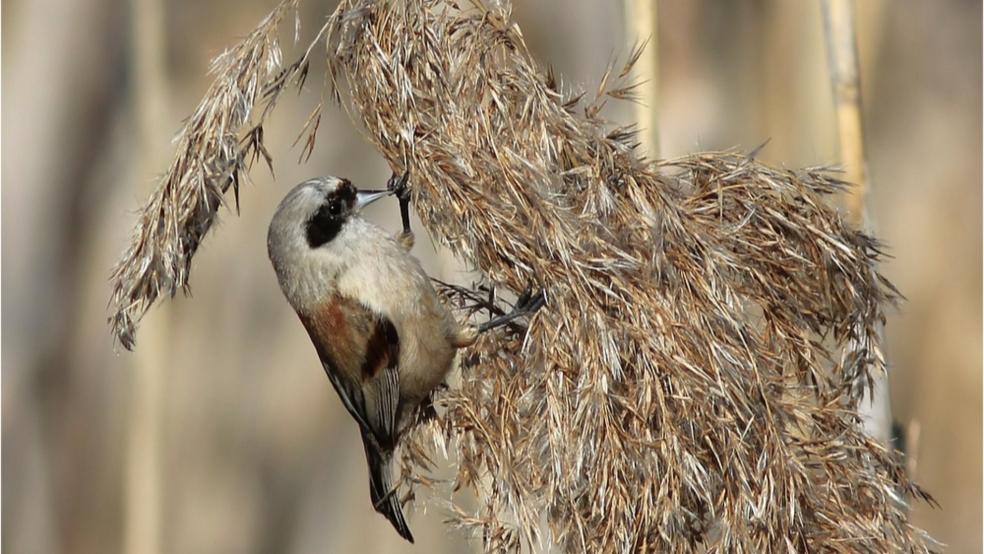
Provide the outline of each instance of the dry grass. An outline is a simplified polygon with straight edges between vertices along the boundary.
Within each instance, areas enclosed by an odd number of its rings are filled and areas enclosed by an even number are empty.
[[[261,157],[270,163],[271,159],[263,143],[263,120],[274,106],[283,87],[274,81],[276,77],[284,74],[281,49],[277,36],[283,21],[297,5],[298,0],[286,0],[273,12],[241,43],[217,57],[212,64],[213,84],[178,136],[176,157],[160,179],[160,185],[144,206],[130,246],[112,272],[113,290],[111,304],[114,311],[110,322],[118,341],[129,350],[133,347],[137,322],[161,294],[175,295],[180,289],[187,286],[192,257],[215,220],[229,188],[234,189],[237,205],[240,182],[247,177],[246,166]],[[292,69],[291,74],[301,85],[306,74],[309,51]]]
[[[896,457],[861,431],[857,403],[885,364],[877,331],[896,292],[876,271],[879,243],[844,222],[824,199],[845,185],[826,170],[779,171],[738,153],[708,153],[653,164],[636,156],[632,130],[612,128],[598,116],[605,99],[630,97],[634,91],[617,83],[628,71],[609,71],[594,98],[571,97],[534,63],[506,8],[473,2],[467,9],[439,0],[343,0],[300,61],[285,68],[272,45],[275,29],[295,5],[286,1],[250,37],[220,60],[216,83],[182,137],[176,161],[144,212],[133,246],[115,272],[115,330],[125,346],[132,343],[133,322],[159,294],[186,284],[191,255],[215,216],[224,190],[235,185],[250,153],[262,153],[262,128],[248,114],[304,76],[315,44],[327,44],[329,76],[345,105],[395,171],[411,170],[413,202],[429,231],[498,288],[520,292],[533,282],[548,289],[549,303],[532,321],[526,334],[488,335],[462,356],[461,384],[437,395],[439,418],[416,428],[403,440],[407,493],[431,480],[428,471],[434,443],[450,450],[459,467],[454,486],[475,489],[480,500],[477,510],[456,509],[454,522],[475,531],[487,551],[557,544],[570,551],[926,551],[921,531],[910,526],[899,493],[927,498],[906,476]],[[317,111],[307,132],[316,131]]]

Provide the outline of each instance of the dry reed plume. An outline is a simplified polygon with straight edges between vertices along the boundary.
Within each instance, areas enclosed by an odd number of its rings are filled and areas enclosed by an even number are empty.
[[[454,486],[475,489],[480,501],[476,511],[455,507],[454,523],[473,530],[488,552],[554,544],[569,551],[764,552],[772,551],[925,552],[924,535],[906,521],[903,496],[928,497],[906,478],[894,454],[863,433],[856,409],[872,378],[886,369],[877,330],[896,291],[875,270],[879,243],[846,224],[824,199],[846,185],[826,170],[778,171],[737,153],[704,153],[673,161],[649,162],[636,155],[632,129],[612,129],[598,115],[607,98],[631,98],[634,90],[610,69],[594,98],[571,97],[534,63],[505,2],[458,4],[440,0],[343,0],[297,63],[284,65],[274,42],[276,28],[297,4],[285,1],[244,41],[217,61],[217,79],[181,137],[177,158],[142,215],[133,245],[114,273],[114,330],[124,345],[132,345],[134,323],[159,294],[185,286],[192,254],[216,214],[225,190],[236,184],[249,156],[262,153],[262,120],[279,93],[305,77],[314,45],[325,45],[331,86],[395,170],[411,170],[413,202],[430,232],[498,288],[517,292],[534,283],[547,288],[549,300],[525,332],[485,337],[463,357],[460,383],[437,395],[439,417],[414,429],[403,441],[405,494],[427,483],[435,444],[449,449],[459,468]],[[308,152],[317,128],[317,111],[303,134]],[[468,292],[450,288],[449,300],[468,303]]]

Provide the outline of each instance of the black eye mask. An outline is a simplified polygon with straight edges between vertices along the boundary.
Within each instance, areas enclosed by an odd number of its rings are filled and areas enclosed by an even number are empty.
[[[317,248],[331,241],[337,236],[348,217],[350,210],[349,202],[338,194],[332,193],[306,224],[306,237],[310,248]]]
[[[324,202],[319,209],[306,224],[306,235],[308,243],[311,248],[317,248],[333,240],[340,230],[352,212],[357,200],[357,191],[349,180],[342,178],[334,191],[327,195]]]

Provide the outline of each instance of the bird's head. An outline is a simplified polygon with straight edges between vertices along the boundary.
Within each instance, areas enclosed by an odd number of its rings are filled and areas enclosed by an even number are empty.
[[[319,248],[331,242],[339,233],[348,221],[358,214],[361,209],[378,199],[391,193],[391,191],[359,191],[347,179],[329,176],[313,178],[303,182],[290,191],[280,204],[270,226],[269,232],[271,237],[275,234],[288,234],[302,237],[310,248]]]
[[[358,255],[359,237],[365,233],[366,223],[358,216],[362,208],[392,192],[387,190],[377,191],[358,190],[348,179],[328,176],[310,179],[301,183],[291,190],[280,203],[269,226],[267,239],[268,253],[284,289],[300,286],[310,277],[322,278],[325,270],[331,271],[332,266],[341,266],[348,258]]]

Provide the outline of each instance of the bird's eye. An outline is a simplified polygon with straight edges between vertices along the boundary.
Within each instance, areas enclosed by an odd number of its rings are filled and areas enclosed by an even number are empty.
[[[345,208],[341,200],[337,198],[328,198],[305,224],[306,235],[310,248],[317,248],[331,241],[340,231],[345,222],[344,212]]]

